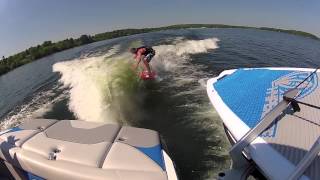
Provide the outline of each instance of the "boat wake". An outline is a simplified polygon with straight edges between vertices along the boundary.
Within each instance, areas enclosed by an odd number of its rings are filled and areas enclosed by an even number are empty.
[[[69,108],[75,115],[79,119],[89,121],[93,121],[114,123],[123,122],[121,109],[135,108],[132,102],[136,95],[141,96],[138,98],[143,98],[143,93],[140,92],[139,89],[143,83],[138,79],[131,67],[133,62],[130,54],[126,52],[122,53],[118,53],[119,45],[110,49],[108,53],[102,56],[94,57],[88,57],[65,62],[56,63],[53,67],[53,71],[62,73],[60,81],[65,87],[71,88],[69,92],[70,96]],[[184,74],[190,76],[190,72],[181,72],[181,69],[185,69],[189,54],[204,53],[211,49],[217,48],[218,39],[212,38],[203,40],[179,40],[176,44],[168,45],[161,45],[153,47],[157,53],[152,62],[152,66],[159,74],[163,80],[167,77],[168,72],[174,73],[176,86],[180,86],[188,81],[193,80],[191,77],[180,77]],[[195,76],[196,71],[189,66],[194,75],[193,79],[198,77]],[[178,76],[179,71],[182,74]]]

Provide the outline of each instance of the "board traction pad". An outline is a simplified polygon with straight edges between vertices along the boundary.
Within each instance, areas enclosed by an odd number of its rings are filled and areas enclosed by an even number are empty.
[[[294,88],[302,81],[310,75],[310,72],[302,72],[282,70],[255,69],[249,70],[239,69],[230,76],[228,76],[219,81],[214,84],[214,87],[224,102],[248,127],[252,128],[259,123],[261,119],[281,101],[284,93],[290,89]],[[297,99],[301,99],[310,94],[318,87],[318,77],[316,74],[310,77],[306,82],[298,87],[299,91],[299,95]],[[274,137],[276,133],[277,125],[276,123],[261,136]]]

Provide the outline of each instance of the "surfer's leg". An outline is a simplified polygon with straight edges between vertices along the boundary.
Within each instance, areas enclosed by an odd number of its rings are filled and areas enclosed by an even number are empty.
[[[145,59],[143,59],[143,61],[145,69],[146,71],[147,69],[148,73],[151,73],[151,69],[149,64],[147,60]]]

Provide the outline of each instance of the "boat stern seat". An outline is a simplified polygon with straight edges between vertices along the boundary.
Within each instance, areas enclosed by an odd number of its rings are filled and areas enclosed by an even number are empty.
[[[33,119],[19,126],[16,131],[6,132],[0,135],[1,145],[1,158],[31,173],[46,179],[131,179],[157,179],[162,180],[167,178],[165,170],[161,147],[158,133],[151,130],[128,127],[123,127],[114,124],[96,123],[73,120],[75,121],[66,120],[58,121]]]
[[[29,123],[27,123],[22,125],[18,127],[11,128],[0,132],[0,158],[10,163],[12,163],[18,165],[17,162],[15,155],[17,151],[21,149],[22,144],[39,132],[42,130],[47,128],[53,124],[56,123],[56,120],[40,119],[36,119],[31,121],[27,120],[25,121]]]

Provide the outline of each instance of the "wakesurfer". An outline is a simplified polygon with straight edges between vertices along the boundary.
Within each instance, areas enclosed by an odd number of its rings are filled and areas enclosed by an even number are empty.
[[[137,48],[132,48],[131,47],[130,52],[136,56],[134,58],[137,62],[134,67],[135,70],[139,65],[139,64],[142,60],[144,64],[144,70],[148,71],[149,74],[153,73],[152,72],[149,64],[152,59],[155,55],[155,51],[152,47],[146,46],[142,46]]]

